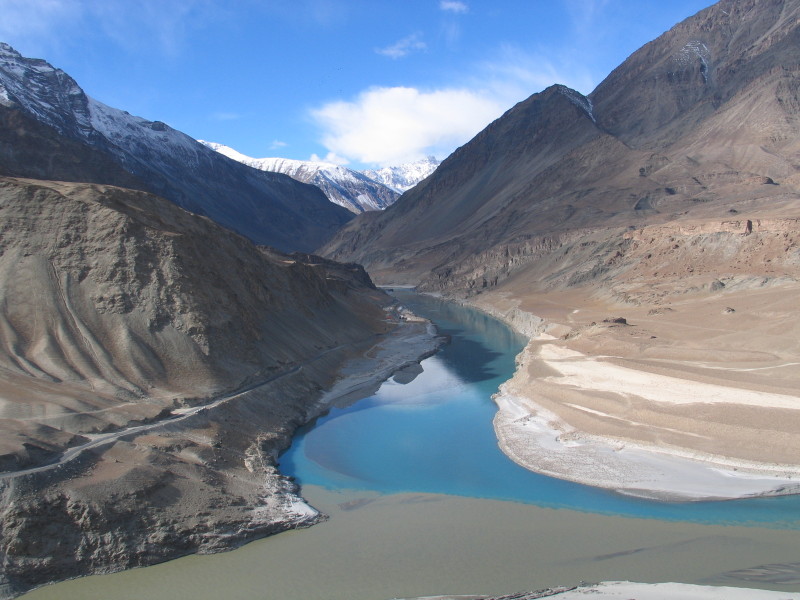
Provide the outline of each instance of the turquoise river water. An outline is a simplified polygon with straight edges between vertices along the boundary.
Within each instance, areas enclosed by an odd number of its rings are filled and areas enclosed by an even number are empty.
[[[345,409],[335,409],[302,432],[280,462],[283,471],[296,477],[302,485],[371,490],[383,493],[426,492],[521,502],[534,505],[629,516],[710,523],[747,524],[796,529],[800,527],[800,496],[725,501],[672,503],[636,499],[615,493],[532,473],[509,460],[500,450],[491,424],[496,408],[490,397],[514,371],[514,359],[524,345],[524,339],[494,318],[473,309],[426,296],[400,291],[394,293],[413,311],[432,320],[441,331],[453,339],[441,352],[423,362],[424,372],[408,385],[387,381],[375,395]]]

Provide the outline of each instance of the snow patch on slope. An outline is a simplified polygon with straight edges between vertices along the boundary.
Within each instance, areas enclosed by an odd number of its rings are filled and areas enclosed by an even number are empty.
[[[711,56],[710,50],[705,43],[699,40],[690,40],[673,58],[674,62],[682,69],[686,69],[692,66],[696,61],[700,61],[700,69],[704,83],[708,83],[709,73],[709,63]]]
[[[104,104],[88,97],[90,120],[92,127],[115,145],[132,149],[140,149],[154,157],[160,162],[167,164],[166,157],[180,156],[184,164],[192,168],[199,167],[198,145],[194,139],[174,129],[159,121],[150,121]]]
[[[593,105],[591,99],[572,89],[565,86],[559,86],[559,91],[570,100],[570,102],[585,112],[593,122],[596,122],[593,112]]]
[[[25,58],[7,44],[0,43],[0,102],[7,106],[17,106],[64,135],[72,135],[90,143],[97,133],[118,148],[124,148],[138,159],[145,161],[155,160],[164,165],[169,164],[169,157],[179,156],[191,166],[198,165],[197,152],[204,150],[192,138],[157,121],[152,122],[104,104],[86,95],[74,79],[61,70],[40,59]],[[127,165],[134,172],[134,165]]]

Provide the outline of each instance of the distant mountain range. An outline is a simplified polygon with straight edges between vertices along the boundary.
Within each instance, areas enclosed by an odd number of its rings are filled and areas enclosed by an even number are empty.
[[[435,170],[439,163],[435,158],[429,157],[424,160],[397,166],[383,168],[379,170],[359,171],[331,163],[320,161],[304,161],[281,158],[255,158],[247,156],[225,145],[199,140],[202,144],[238,162],[263,171],[282,173],[302,182],[317,185],[331,201],[357,214],[365,211],[382,210],[393,204],[400,195],[421,181]]]
[[[148,121],[89,98],[71,76],[42,60],[23,57],[7,44],[0,43],[0,120],[4,125],[0,147],[0,174],[5,175],[125,185],[158,194],[195,213],[206,216],[258,243],[270,245],[280,249],[310,251],[327,239],[342,225],[352,218],[352,213],[330,203],[318,188],[300,183],[286,175],[257,171],[225,158],[186,135],[158,121]]]
[[[375,170],[368,170],[362,171],[365,175],[401,193],[406,192],[433,173],[441,162],[432,156],[430,156],[422,160],[397,166],[391,166],[385,167]]]

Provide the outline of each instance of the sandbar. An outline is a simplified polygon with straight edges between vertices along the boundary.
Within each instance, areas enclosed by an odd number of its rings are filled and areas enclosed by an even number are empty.
[[[494,424],[501,449],[519,465],[547,475],[643,497],[667,500],[725,499],[800,493],[800,392],[800,349],[792,290],[774,288],[740,293],[734,298],[689,298],[660,307],[620,305],[588,298],[577,293],[531,297],[523,302],[495,297],[473,303],[504,319],[531,338],[517,360],[516,373],[495,396],[498,409]],[[736,311],[725,305],[736,302]]]

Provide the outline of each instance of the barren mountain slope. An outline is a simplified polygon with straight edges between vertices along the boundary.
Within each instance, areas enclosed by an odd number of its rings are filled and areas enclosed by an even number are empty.
[[[329,256],[362,262],[380,280],[447,286],[448,273],[482,252],[505,251],[505,246],[528,242],[560,232],[699,218],[727,218],[729,211],[756,207],[774,211],[795,198],[800,184],[800,122],[798,118],[798,87],[800,80],[800,51],[797,0],[724,1],[680,24],[634,54],[588,97],[558,85],[521,102],[442,163],[435,174],[382,214],[360,216],[321,250]]]
[[[329,386],[345,361],[377,343],[376,335],[387,331],[384,294],[376,290],[362,269],[304,255],[287,255],[256,246],[242,237],[151,194],[107,186],[1,178],[0,187],[0,463],[1,596],[77,574],[150,563],[193,551],[218,549],[318,518],[292,495],[293,486],[278,475],[274,462],[295,428],[315,414],[321,391]],[[99,444],[54,467],[36,468],[70,456],[66,449],[94,442]],[[241,392],[236,398],[211,410],[191,408]]]
[[[359,261],[382,283],[413,283],[423,290],[463,298],[505,319],[532,337],[513,379],[502,390],[495,427],[505,452],[522,464],[548,474],[638,494],[730,497],[750,492],[798,492],[800,437],[800,353],[797,304],[800,276],[800,0],[724,0],[684,22],[630,56],[588,98],[557,85],[518,104],[445,161],[432,176],[383,213],[358,217],[322,250],[330,257]],[[713,476],[692,478],[685,474],[712,466]],[[730,483],[753,481],[768,476],[746,492]],[[671,469],[653,471],[653,465],[670,463]]]

